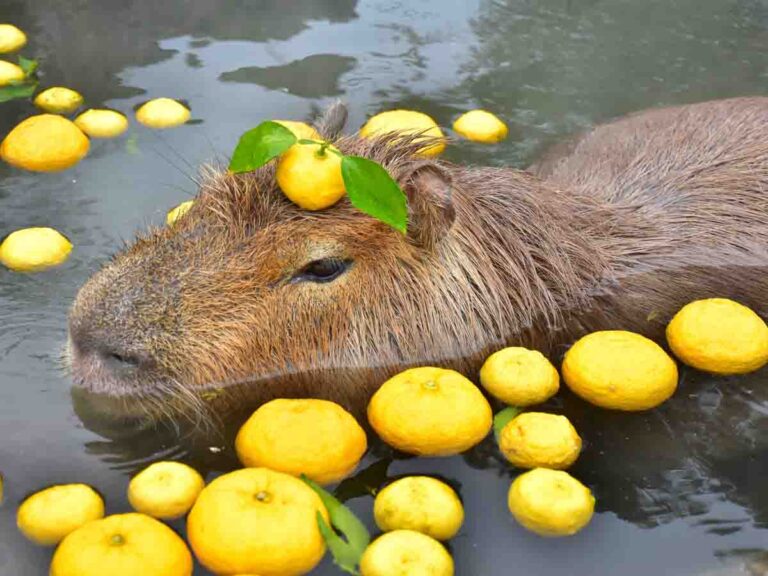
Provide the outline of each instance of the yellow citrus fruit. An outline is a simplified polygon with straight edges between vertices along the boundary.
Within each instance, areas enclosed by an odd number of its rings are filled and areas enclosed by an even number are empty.
[[[10,24],[0,24],[0,53],[5,53],[17,51],[27,43],[27,38],[24,32],[15,26]]]
[[[474,384],[458,372],[434,367],[421,367],[407,370],[396,375],[384,383],[371,399],[367,411],[369,422],[381,438],[387,443],[401,451],[424,456],[447,456],[462,452],[481,442],[488,435],[492,422],[492,410],[484,396]]]
[[[429,157],[438,155],[445,150],[445,140],[443,132],[431,117],[421,112],[401,109],[382,112],[370,118],[360,130],[360,137],[367,138],[394,132],[405,134],[421,134],[425,137],[439,139],[435,143],[419,151],[420,155]]]
[[[520,468],[531,468],[542,467],[556,469],[566,469],[575,462],[581,450],[582,440],[568,419],[564,416],[538,412],[526,412],[515,417],[503,428],[499,436],[499,445],[502,452],[509,462]]]
[[[575,534],[589,523],[593,514],[595,500],[590,490],[580,482],[565,471],[542,468],[536,468],[517,477],[511,485],[508,495],[508,506],[512,514],[519,523],[529,530],[542,536],[563,536]]]
[[[317,565],[325,553],[325,545],[317,523],[318,511],[328,523],[328,514],[319,497],[308,485],[293,476],[263,468],[246,468],[220,476],[203,489],[187,520],[188,538],[194,552],[203,565],[216,574],[257,574],[261,576],[289,576],[305,574]]]
[[[559,376],[557,370],[544,355],[539,352],[519,347],[509,347],[492,354],[485,362],[480,371],[480,381],[482,386],[492,395],[507,404],[522,407],[544,402],[558,392],[559,386]]]
[[[571,390],[589,402],[605,408],[629,411],[636,411],[654,408],[669,398],[677,387],[678,373],[676,364],[662,348],[652,341],[638,334],[624,331],[603,331],[590,334],[582,338],[566,353],[562,367],[563,378]]]
[[[67,484],[53,486],[35,493],[22,502],[17,513],[17,525],[21,532],[30,540],[41,545],[53,545],[61,541],[64,537],[84,524],[103,517],[104,513],[104,504],[102,498],[90,487],[84,484]]]
[[[179,102],[169,98],[157,98],[149,101],[142,105],[136,112],[136,118],[138,122],[148,127],[159,129],[174,127],[184,124],[190,119],[190,110]]]
[[[354,470],[367,449],[366,434],[352,415],[337,404],[329,401],[316,399],[276,399],[265,404],[255,411],[238,433],[235,446],[240,461],[247,467],[264,467],[296,476],[303,474],[321,484],[337,482],[347,476]]]
[[[133,477],[129,484],[127,494],[130,504],[137,511],[161,519],[174,519],[185,515],[191,508],[204,486],[204,481],[201,475],[194,469],[180,462],[164,461],[152,464]]]
[[[128,127],[128,120],[122,113],[107,109],[91,109],[84,112],[77,117],[74,122],[85,134],[93,138],[111,138],[116,137],[124,133]]]
[[[365,551],[360,562],[360,568],[361,576],[452,576],[454,572],[453,559],[443,545],[433,538],[419,532],[408,530],[395,530],[384,534],[371,543]]]
[[[380,529],[386,532],[401,529],[412,530],[426,534],[438,540],[449,540],[460,530],[464,517],[464,512],[462,504],[454,490],[446,484],[434,478],[423,476],[412,476],[397,480],[383,489],[377,494],[374,504],[374,515],[376,523]]]
[[[66,169],[78,163],[88,152],[90,145],[89,140],[73,122],[58,115],[42,114],[27,118],[13,128],[0,145],[0,158],[12,165],[26,170],[42,172],[52,172]]]
[[[292,201],[304,209],[313,211],[325,209],[337,203],[345,194],[345,187],[341,170],[341,158],[331,151],[326,149],[320,156],[321,145],[308,145],[296,144],[287,150],[279,159],[276,174],[278,184],[285,195]]]
[[[64,87],[51,87],[39,93],[34,100],[34,104],[39,108],[46,112],[60,114],[68,114],[73,112],[82,105],[84,100],[81,94],[71,89]]]
[[[56,266],[66,261],[72,251],[72,245],[68,239],[56,230],[49,228],[28,228],[15,231],[6,237],[0,245],[0,263],[12,270],[19,272],[37,272]]]
[[[0,86],[4,86],[16,82],[23,80],[25,77],[24,71],[17,65],[0,59]]]
[[[667,340],[672,351],[685,364],[707,372],[724,375],[750,373],[768,364],[768,326],[757,314],[750,309],[734,301],[720,298],[714,298],[693,302],[683,307],[674,317],[668,326],[666,332]]]
[[[477,109],[462,114],[453,124],[453,130],[470,140],[485,143],[496,143],[505,139],[508,134],[508,129],[505,123],[493,114],[485,110]]]
[[[193,568],[192,556],[183,540],[168,526],[146,515],[135,513],[128,513],[110,516],[84,525],[67,536],[56,550],[51,563],[50,576],[191,576]]]
[[[287,128],[299,139],[323,140],[321,136],[314,127],[304,122],[288,120],[272,120],[275,122]]]
[[[194,204],[194,200],[192,200],[183,202],[168,212],[166,218],[166,222],[169,226],[175,223],[179,219],[185,215]]]

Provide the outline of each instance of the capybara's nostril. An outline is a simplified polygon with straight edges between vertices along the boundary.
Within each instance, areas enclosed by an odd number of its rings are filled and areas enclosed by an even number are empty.
[[[144,363],[139,356],[122,351],[118,351],[113,349],[100,349],[98,352],[102,359],[108,366],[119,369],[137,369]]]

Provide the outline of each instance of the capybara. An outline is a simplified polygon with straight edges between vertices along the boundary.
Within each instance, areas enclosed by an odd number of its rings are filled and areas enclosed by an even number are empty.
[[[384,165],[409,198],[409,230],[406,236],[353,208],[346,199],[324,212],[305,212],[286,199],[277,187],[273,164],[240,176],[208,168],[193,209],[173,226],[150,230],[94,275],[81,290],[71,310],[69,346],[75,396],[108,421],[130,421],[140,427],[165,417],[177,418],[251,407],[274,397],[315,397],[331,399],[359,412],[377,386],[394,373],[415,364],[451,367],[474,377],[487,354],[506,345],[525,345],[556,355],[577,336],[596,329],[629,329],[660,339],[671,314],[688,301],[713,295],[733,298],[766,314],[768,291],[768,98],[740,98],[642,112],[597,128],[549,154],[529,171],[457,165],[415,156],[421,144],[407,137],[364,140],[354,136],[337,137],[346,111],[337,103],[318,123],[318,129],[344,152],[368,157]]]

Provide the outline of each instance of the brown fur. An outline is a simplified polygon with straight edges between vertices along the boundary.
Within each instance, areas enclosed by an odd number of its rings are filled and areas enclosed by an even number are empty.
[[[735,298],[765,313],[768,287],[768,98],[721,101],[641,113],[595,129],[558,155],[551,155],[529,173],[511,169],[464,167],[414,157],[412,140],[341,138],[336,145],[345,152],[369,157],[383,164],[409,193],[411,227],[407,238],[355,210],[346,200],[325,211],[310,214],[291,204],[276,187],[272,165],[243,176],[207,170],[195,207],[174,227],[152,230],[118,256],[83,287],[72,309],[70,324],[75,387],[103,400],[103,410],[116,414],[179,414],[210,405],[226,412],[234,406],[249,407],[274,397],[309,396],[331,398],[359,411],[382,380],[407,366],[433,364],[455,368],[474,378],[484,357],[504,345],[521,344],[554,353],[578,335],[593,329],[625,328],[660,338],[664,324],[681,305],[695,298],[718,295]],[[313,259],[335,255],[355,262],[349,272],[330,284],[292,283],[290,277]],[[112,369],[102,358],[107,350],[139,361],[137,370]]]

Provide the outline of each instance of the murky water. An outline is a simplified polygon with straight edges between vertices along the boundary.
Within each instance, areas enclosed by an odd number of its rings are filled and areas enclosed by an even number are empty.
[[[41,58],[44,85],[64,84],[82,92],[90,105],[104,105],[126,111],[150,97],[167,96],[188,100],[197,122],[165,133],[152,132],[135,125],[123,139],[94,143],[90,156],[73,170],[53,175],[31,175],[0,165],[0,237],[18,226],[51,225],[66,233],[77,246],[71,261],[59,269],[30,277],[0,270],[0,470],[6,477],[6,501],[0,509],[0,575],[46,574],[50,553],[24,541],[14,527],[15,506],[28,493],[54,482],[86,481],[105,494],[109,513],[128,509],[124,494],[128,476],[147,461],[161,457],[185,457],[212,475],[235,465],[226,449],[185,455],[185,449],[157,436],[126,444],[107,441],[84,429],[72,412],[67,379],[59,363],[68,306],[79,285],[117,248],[148,222],[161,223],[167,209],[195,193],[192,177],[198,164],[228,155],[241,132],[266,118],[303,118],[336,96],[349,102],[352,128],[383,108],[408,107],[424,110],[447,126],[459,111],[479,106],[490,108],[510,122],[510,139],[494,148],[462,143],[451,147],[447,156],[454,161],[525,167],[541,149],[566,134],[630,111],[656,105],[768,92],[768,3],[757,0],[420,0],[298,0],[230,1],[2,0],[0,19],[20,25],[32,39],[24,54]],[[512,474],[489,441],[464,457],[439,460],[397,459],[388,467],[390,477],[416,471],[442,475],[459,488],[468,513],[465,528],[451,544],[459,574],[611,575],[766,574],[768,569],[759,556],[768,552],[768,371],[749,378],[714,379],[687,372],[676,398],[657,411],[634,416],[596,411],[564,393],[551,407],[569,414],[586,440],[586,450],[573,472],[595,489],[599,513],[588,528],[573,539],[542,540],[515,526],[506,510],[505,497]],[[33,111],[27,103],[0,104],[0,134]],[[356,497],[349,502],[370,524],[372,498]],[[365,464],[388,454],[379,445]],[[317,574],[337,573],[327,560]]]

